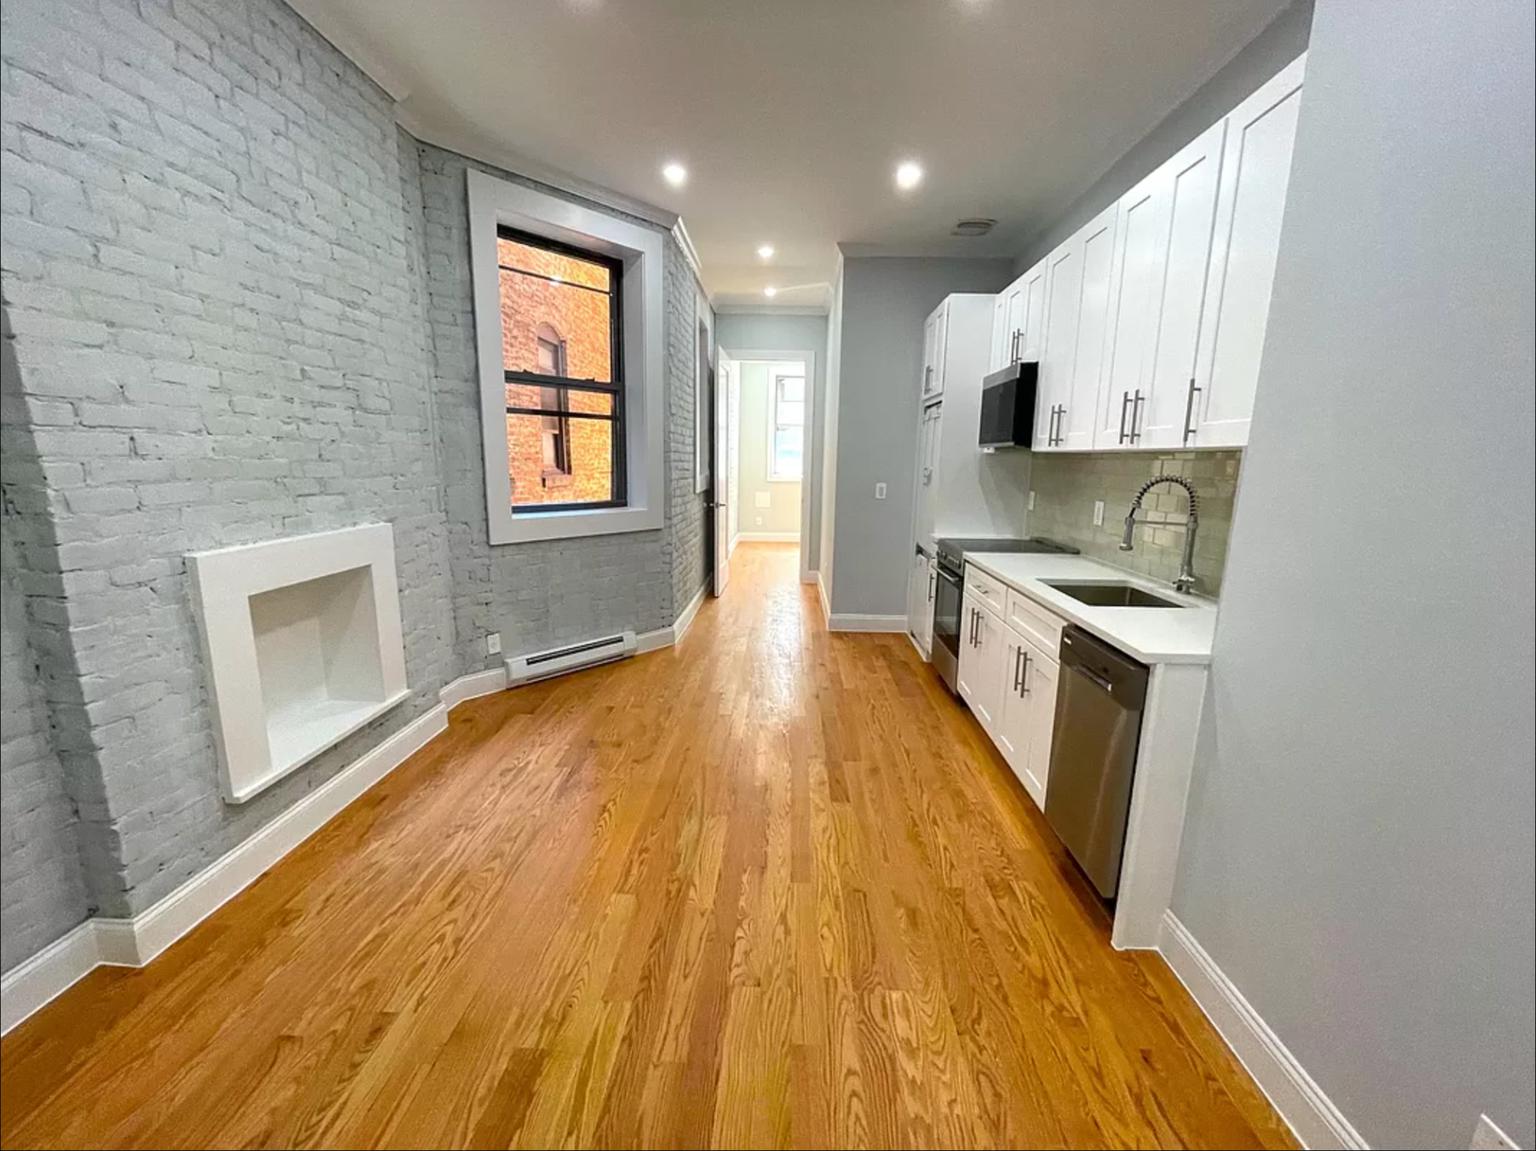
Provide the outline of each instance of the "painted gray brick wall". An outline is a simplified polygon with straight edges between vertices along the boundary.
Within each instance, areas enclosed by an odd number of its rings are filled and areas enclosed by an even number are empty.
[[[46,707],[26,633],[23,599],[11,536],[12,515],[0,515],[0,731],[0,971],[6,971],[82,922],[89,912],[77,845],[75,808],[65,788],[62,766],[52,748]]]
[[[498,666],[502,658],[629,627],[641,632],[668,626],[702,580],[701,505],[683,486],[680,471],[691,466],[693,445],[691,375],[695,279],[673,238],[666,239],[665,296],[667,340],[669,513],[663,530],[491,547],[488,541],[469,250],[466,168],[472,168],[559,195],[556,189],[419,142],[428,313],[434,357],[434,380],[452,570],[453,610],[459,666],[466,671]],[[502,634],[503,656],[488,656],[483,639],[490,631]]]
[[[86,885],[104,915],[129,915],[149,906],[432,702],[453,669],[448,556],[423,339],[408,334],[421,310],[413,281],[397,135],[389,98],[277,0],[217,0],[188,4],[7,0],[1,57],[4,290],[36,465],[31,479],[7,480],[6,500],[48,526],[17,531],[25,568],[38,574],[24,589],[44,689],[67,779],[98,771],[98,795],[78,795]],[[243,807],[225,806],[218,793],[206,695],[183,553],[372,520],[394,523],[412,698],[389,716]]]

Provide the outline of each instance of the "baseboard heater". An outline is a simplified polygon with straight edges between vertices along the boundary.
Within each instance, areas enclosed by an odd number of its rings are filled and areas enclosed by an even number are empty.
[[[505,663],[509,686],[539,681],[576,670],[629,657],[637,651],[637,640],[635,632],[628,630],[621,633],[508,659]]]

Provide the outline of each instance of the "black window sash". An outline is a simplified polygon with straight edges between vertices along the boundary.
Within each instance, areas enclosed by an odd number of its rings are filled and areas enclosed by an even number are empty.
[[[561,284],[609,296],[611,381],[548,376],[535,372],[504,370],[504,382],[581,391],[606,392],[613,396],[612,412],[608,414],[588,413],[506,404],[507,414],[528,415],[607,421],[613,424],[612,451],[613,498],[604,502],[512,504],[513,515],[627,506],[627,442],[623,385],[622,328],[622,261],[503,225],[497,228],[498,237],[512,240],[534,248],[558,253],[607,268],[611,276],[608,290],[565,281]],[[552,278],[530,270],[502,264],[498,261],[498,268],[517,274],[548,280]]]

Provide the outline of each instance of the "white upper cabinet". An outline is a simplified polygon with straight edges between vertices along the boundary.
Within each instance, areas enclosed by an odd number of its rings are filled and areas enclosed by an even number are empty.
[[[1225,130],[1225,120],[1205,131],[1122,199],[1117,281],[1118,294],[1113,356],[1102,408],[1097,446],[1145,448],[1177,447],[1182,441],[1186,401],[1195,366]]]
[[[1225,447],[1246,445],[1266,329],[1305,67],[1303,55],[1242,103],[1228,118],[1215,220],[1215,238],[1206,289],[1206,302],[1193,392],[1189,398],[1190,420],[1182,441],[1194,447]]]
[[[921,401],[926,403],[942,395],[944,384],[947,331],[947,299],[931,313],[925,322],[923,345],[923,363],[921,372],[920,393]]]
[[[1055,438],[1057,447],[1072,450],[1088,450],[1094,446],[1098,404],[1108,359],[1110,322],[1112,311],[1112,270],[1118,214],[1117,204],[1102,212],[1079,233],[1081,250],[1081,294],[1077,317],[1076,350],[1071,387],[1059,401],[1063,408],[1058,415]]]
[[[999,293],[994,299],[990,349],[988,360],[988,372],[994,372],[1008,365],[1012,335],[1008,325],[1008,297],[1011,287]]]
[[[1045,259],[1045,310],[1040,351],[1033,447],[1038,451],[1054,450],[1058,447],[1057,424],[1071,394],[1078,341],[1078,327],[1083,277],[1082,246],[1077,235],[1056,249]]]
[[[1045,337],[1041,355],[1035,450],[1087,450],[1093,446],[1102,375],[1105,364],[1110,311],[1115,234],[1118,204],[1103,212],[1047,257]]]
[[[1022,276],[1017,309],[1017,325],[1020,331],[1019,350],[1015,358],[1026,362],[1040,359],[1043,346],[1046,290],[1047,261],[1043,260]]]

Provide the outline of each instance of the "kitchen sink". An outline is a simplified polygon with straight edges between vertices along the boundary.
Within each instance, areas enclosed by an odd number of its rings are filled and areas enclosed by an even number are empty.
[[[1156,608],[1183,608],[1185,604],[1153,594],[1135,585],[1127,583],[1102,583],[1079,581],[1044,581],[1046,585],[1086,604],[1101,606]]]

